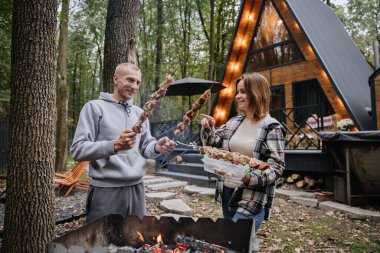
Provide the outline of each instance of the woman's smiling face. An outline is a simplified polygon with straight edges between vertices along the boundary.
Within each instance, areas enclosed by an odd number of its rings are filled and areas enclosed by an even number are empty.
[[[242,111],[245,112],[246,115],[249,110],[250,110],[249,104],[250,104],[248,99],[247,92],[244,86],[244,81],[242,80],[241,79],[237,85],[237,92],[235,97],[236,103],[238,108],[237,109]]]

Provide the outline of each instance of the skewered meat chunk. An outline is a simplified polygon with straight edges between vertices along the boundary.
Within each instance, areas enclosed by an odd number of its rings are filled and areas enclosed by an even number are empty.
[[[239,164],[244,165],[249,165],[250,168],[266,169],[268,166],[267,164],[255,158],[252,158],[242,154],[238,152],[232,152],[215,148],[216,147],[204,146],[200,148],[200,152],[202,155],[206,155],[210,157],[210,158],[227,161],[237,165]]]
[[[198,114],[200,109],[207,100],[211,94],[211,89],[207,89],[198,99],[198,100],[193,103],[190,110],[186,112],[183,118],[183,121],[177,124],[176,129],[173,134],[177,137],[184,133],[192,121],[194,121]]]
[[[138,120],[133,127],[132,130],[137,133],[141,133],[142,131],[142,126],[144,121],[149,117],[150,113],[154,108],[162,97],[165,96],[167,89],[173,82],[173,78],[169,75],[168,75],[165,80],[165,81],[160,84],[159,89],[152,94],[149,99],[144,105],[143,107],[143,111],[140,115]]]

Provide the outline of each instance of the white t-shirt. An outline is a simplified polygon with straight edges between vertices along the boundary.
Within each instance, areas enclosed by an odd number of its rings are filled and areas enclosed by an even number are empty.
[[[239,152],[247,156],[252,157],[253,153],[254,146],[256,145],[257,139],[257,134],[260,126],[264,119],[262,119],[258,121],[253,121],[247,118],[245,118],[233,135],[230,140],[229,143],[229,147],[232,152]]]

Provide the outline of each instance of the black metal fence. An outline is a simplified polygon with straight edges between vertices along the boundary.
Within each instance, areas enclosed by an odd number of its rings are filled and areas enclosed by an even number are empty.
[[[185,143],[189,143],[194,142],[198,144],[200,139],[199,135],[200,129],[200,124],[196,124],[192,123],[189,127],[183,134],[178,137],[174,137],[174,132],[176,129],[176,125],[182,121],[180,120],[171,120],[169,121],[155,122],[151,122],[150,126],[151,130],[151,134],[156,138],[158,139],[165,136],[169,137],[170,139],[179,141]]]
[[[285,145],[286,149],[306,149],[321,150],[321,141],[318,136],[318,132],[325,129],[323,117],[322,113],[323,109],[323,105],[312,105],[310,106],[305,106],[279,109],[271,111],[271,115],[277,118],[287,131],[287,133]],[[172,139],[186,143],[195,142],[198,144],[200,139],[199,135],[201,126],[198,124],[193,124],[190,128],[186,130],[184,134],[177,138],[173,135],[177,124],[182,120],[170,120],[172,121],[154,122],[151,123],[151,132],[154,137],[159,138],[166,136]],[[311,123],[312,120],[314,124]]]
[[[271,115],[277,115],[276,119],[277,118],[281,123],[287,132],[285,145],[286,149],[321,149],[321,141],[317,133],[325,129],[324,122],[324,118],[322,114],[323,110],[323,105],[318,104],[318,105],[303,106],[299,107],[289,108],[284,108],[276,110],[271,111]],[[313,122],[314,124],[310,123]]]

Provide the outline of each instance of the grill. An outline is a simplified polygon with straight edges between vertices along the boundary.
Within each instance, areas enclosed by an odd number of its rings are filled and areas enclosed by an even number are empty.
[[[136,216],[128,216],[125,218],[119,215],[108,215],[92,223],[86,225],[78,229],[48,243],[48,253],[60,253],[69,252],[73,253],[96,252],[106,252],[110,245],[115,245],[121,247],[127,246],[137,249],[142,247],[147,244],[153,245],[157,244],[157,237],[160,235],[163,245],[169,249],[173,249],[177,246],[178,238],[186,238],[185,241],[191,238],[193,242],[199,242],[212,245],[216,245],[226,249],[218,252],[250,252],[254,251],[256,241],[253,220],[249,219],[239,220],[236,223],[228,219],[221,219],[201,218],[195,219],[187,217],[182,217],[178,219],[171,217],[149,216],[145,216],[141,219]],[[144,240],[143,242],[139,234],[143,234]]]

